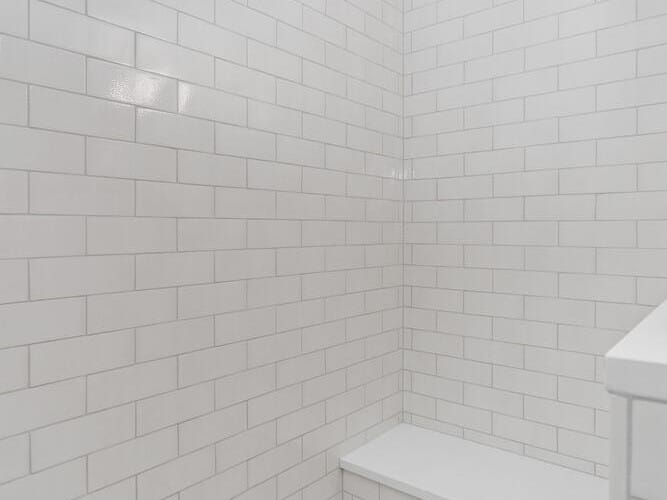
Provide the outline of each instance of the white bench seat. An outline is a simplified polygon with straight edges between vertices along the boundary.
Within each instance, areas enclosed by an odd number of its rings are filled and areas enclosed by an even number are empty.
[[[425,500],[608,500],[608,482],[600,478],[440,433],[405,424],[401,424],[340,459],[342,469],[406,494]]]

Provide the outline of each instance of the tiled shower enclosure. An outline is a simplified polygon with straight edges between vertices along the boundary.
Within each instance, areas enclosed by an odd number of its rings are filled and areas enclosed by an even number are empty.
[[[411,423],[604,477],[607,473],[609,424],[602,355],[657,304],[667,298],[667,1],[651,0],[0,0],[0,500],[343,500],[343,484],[338,457],[402,421]]]

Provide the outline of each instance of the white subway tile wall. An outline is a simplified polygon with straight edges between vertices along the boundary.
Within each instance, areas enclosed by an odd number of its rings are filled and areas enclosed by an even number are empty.
[[[653,307],[667,297],[667,133],[667,64],[667,8],[656,0],[406,0],[404,32],[405,247],[404,420],[597,475],[607,475],[608,398],[604,389],[603,354]]]
[[[338,456],[401,420],[402,238],[402,0],[121,0],[3,0],[0,4],[0,498],[4,500],[203,500],[217,498],[323,500],[343,498]]]
[[[0,496],[15,500],[201,500],[211,498],[317,500],[396,497],[350,477],[344,489],[337,457],[401,420],[598,475],[607,475],[608,402],[604,387],[603,353],[667,294],[667,9],[657,0],[125,0],[5,0],[0,5]]]

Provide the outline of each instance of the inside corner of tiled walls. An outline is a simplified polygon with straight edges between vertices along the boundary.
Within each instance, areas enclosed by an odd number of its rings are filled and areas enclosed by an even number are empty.
[[[0,5],[0,498],[15,500],[209,500],[224,491],[228,499],[340,500],[339,455],[402,420],[596,474],[606,475],[608,418],[601,354],[667,293],[667,4],[661,0],[127,0],[1,0]]]

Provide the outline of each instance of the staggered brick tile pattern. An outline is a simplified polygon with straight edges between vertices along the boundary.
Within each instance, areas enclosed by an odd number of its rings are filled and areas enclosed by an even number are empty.
[[[405,261],[405,420],[601,476],[607,475],[609,417],[602,355],[667,294],[667,6],[663,0],[450,0],[444,1],[411,0],[405,9]]]
[[[0,5],[0,498],[15,500],[161,500],[258,499],[324,500],[343,496],[338,456],[401,419],[402,235],[402,6],[399,0],[47,0],[1,0]]]
[[[0,498],[19,500],[205,500],[209,498],[328,500],[344,496],[337,456],[402,420],[599,475],[606,475],[608,420],[602,354],[667,294],[667,5],[661,0],[140,0],[6,0],[0,2]]]

